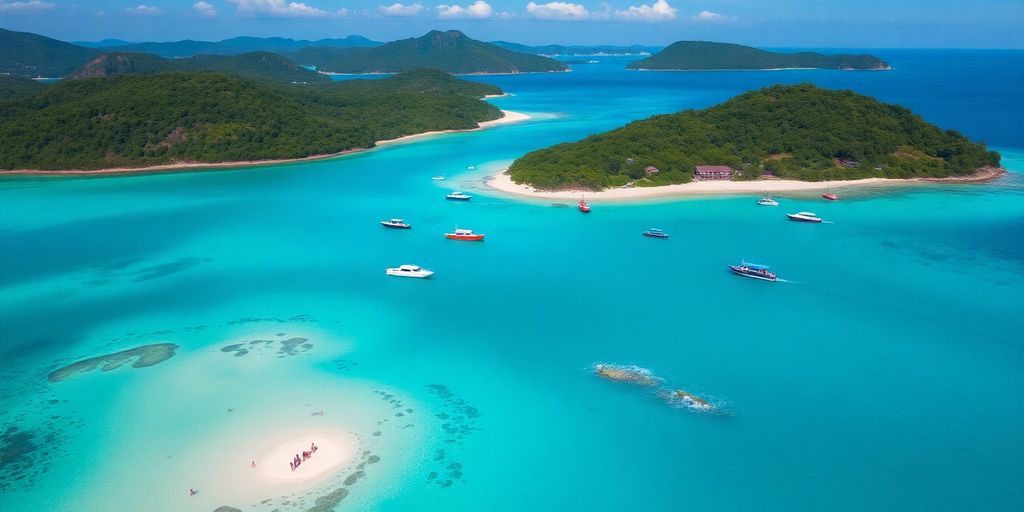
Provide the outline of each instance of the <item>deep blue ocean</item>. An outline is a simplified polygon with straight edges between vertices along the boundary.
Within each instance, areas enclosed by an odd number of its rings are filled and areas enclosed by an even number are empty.
[[[511,94],[491,101],[503,109],[529,113],[531,121],[474,132],[435,136],[331,160],[235,170],[95,178],[7,178],[0,180],[0,511],[192,510],[308,510],[338,488],[347,491],[334,510],[1008,510],[1024,507],[1024,51],[874,50],[893,71],[637,72],[623,70],[629,57],[597,57],[569,73],[480,77]],[[754,196],[691,198],[642,204],[597,203],[586,217],[570,205],[508,199],[488,190],[483,180],[526,151],[584,137],[655,114],[710,106],[753,88],[799,81],[852,90],[907,107],[932,122],[1000,150],[1010,174],[992,183],[842,190],[839,202],[825,202],[813,194],[781,194],[779,209],[757,207]],[[380,462],[358,459],[313,483],[240,483],[257,448],[282,436],[323,429],[348,432]],[[149,368],[99,368],[51,383],[46,374],[70,362],[153,343],[179,344],[175,356]],[[592,373],[595,363],[638,365],[662,379],[664,389],[683,389],[714,402],[718,413],[700,413],[668,403],[653,389],[602,380]],[[731,276],[725,266],[743,259],[771,265],[787,282],[767,283]],[[438,272],[430,281],[386,278],[383,268],[413,262]],[[304,338],[299,348],[236,353],[232,344],[291,339]],[[488,234],[481,245],[446,241],[441,234],[458,226]],[[815,211],[833,224],[787,223],[784,212]],[[401,216],[415,226],[408,231],[383,230],[378,220]],[[639,233],[653,225],[673,235],[668,241],[643,238]],[[443,200],[455,188],[477,196],[466,204]]]

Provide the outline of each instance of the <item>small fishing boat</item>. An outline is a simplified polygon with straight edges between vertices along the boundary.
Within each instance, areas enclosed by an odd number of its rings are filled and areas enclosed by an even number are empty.
[[[816,216],[816,214],[811,212],[800,212],[795,214],[787,214],[787,216],[790,220],[802,222],[818,223],[823,222],[821,218]]]
[[[412,264],[403,264],[398,267],[386,269],[386,275],[391,276],[419,278],[427,278],[433,275],[434,272]]]
[[[478,234],[468,229],[461,229],[457,228],[454,233],[445,233],[445,237],[449,239],[465,241],[483,241],[485,236],[484,234]]]
[[[402,219],[397,218],[393,218],[388,220],[383,220],[380,222],[382,226],[390,228],[401,229],[410,229],[411,225],[407,223]]]
[[[646,237],[654,238],[665,239],[669,238],[669,235],[660,229],[656,228],[652,228],[643,232],[642,235]]]
[[[473,197],[459,191],[456,191],[446,195],[446,200],[468,201]]]
[[[467,166],[467,170],[475,170],[476,168],[476,166],[470,165],[471,166]]]
[[[584,213],[588,213],[591,211],[591,207],[589,205],[582,197],[578,204],[578,207],[580,211]]]
[[[670,395],[672,399],[676,400],[689,408],[704,411],[709,411],[714,409],[714,406],[706,401],[684,390],[673,390]]]
[[[829,192],[825,192],[827,193],[822,194],[822,197],[828,200],[834,201],[839,200],[839,196],[837,194]]]
[[[769,266],[750,263],[743,261],[737,265],[727,265],[733,273],[746,277],[774,282],[777,281],[777,276],[775,273],[768,270]]]
[[[445,181],[446,179],[446,177],[442,175],[438,175],[440,176],[433,176],[431,179],[435,181]]]
[[[773,197],[769,196],[765,196],[757,201],[757,204],[763,206],[771,206],[776,207],[780,205]]]

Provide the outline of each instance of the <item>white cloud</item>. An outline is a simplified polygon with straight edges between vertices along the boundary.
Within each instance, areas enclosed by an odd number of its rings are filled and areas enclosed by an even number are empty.
[[[319,17],[328,16],[327,12],[301,2],[288,2],[285,0],[226,0],[230,3],[236,5],[236,11],[241,14],[254,15],[267,15],[279,17]]]
[[[667,0],[658,0],[653,4],[649,5],[643,4],[639,6],[631,6],[625,10],[619,10],[614,13],[615,17],[625,20],[636,21],[646,21],[650,22],[659,21],[666,21],[675,19],[677,14],[677,9],[668,4]]]
[[[418,14],[425,9],[421,4],[417,3],[407,5],[400,3],[395,3],[387,7],[383,5],[378,6],[378,12],[384,16],[395,17],[410,17]]]
[[[717,22],[731,21],[735,18],[728,17],[718,13],[709,11],[701,11],[701,12],[691,17],[691,20],[695,21],[712,23]]]
[[[125,9],[129,14],[138,15],[143,15],[147,16],[152,15],[158,15],[163,14],[163,11],[155,7],[150,6],[143,4],[133,7],[129,7]]]
[[[465,7],[457,5],[438,5],[436,8],[438,12],[438,17],[445,19],[470,18],[482,19],[490,17],[492,12],[492,7],[486,2],[482,0],[477,0],[476,2]]]
[[[193,6],[193,10],[197,13],[203,16],[208,17],[215,17],[218,13],[214,6],[204,1],[197,1]]]
[[[526,7],[528,13],[535,18],[545,20],[581,20],[590,18],[591,14],[583,5],[574,3],[554,1],[546,4],[538,4],[531,1]]]
[[[342,9],[338,9],[335,13],[335,15],[343,17],[343,16],[347,16],[350,12],[349,9],[345,8],[340,8]]]
[[[0,3],[0,12],[23,12],[30,11],[49,10],[55,8],[55,4],[38,0],[31,0],[29,1],[18,1],[6,3]]]

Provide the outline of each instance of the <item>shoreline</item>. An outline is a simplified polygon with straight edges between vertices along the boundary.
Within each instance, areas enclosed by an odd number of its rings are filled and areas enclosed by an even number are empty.
[[[813,192],[852,187],[894,187],[918,185],[932,183],[979,183],[995,180],[1008,172],[1003,168],[985,167],[970,175],[945,178],[911,178],[907,179],[869,178],[855,180],[814,182],[776,179],[749,181],[702,181],[653,187],[614,188],[597,191],[579,189],[557,190],[538,190],[531,186],[514,183],[504,168],[498,175],[487,177],[486,184],[490,189],[509,195],[534,199],[557,200],[576,200],[585,194],[588,201],[623,201],[627,202],[677,198],[693,196],[757,194],[792,192]]]
[[[410,141],[431,136],[454,133],[472,132],[502,125],[528,121],[532,116],[518,112],[502,110],[503,117],[495,120],[478,122],[477,128],[440,130],[408,135],[392,139],[377,141],[372,148],[354,148],[334,153],[286,159],[236,161],[207,163],[199,162],[183,162],[140,167],[121,167],[91,170],[28,170],[24,169],[12,170],[0,170],[0,178],[11,176],[104,176],[160,173],[165,172],[184,172],[211,169],[217,170],[250,167],[259,167],[331,159],[372,150],[378,147]]]

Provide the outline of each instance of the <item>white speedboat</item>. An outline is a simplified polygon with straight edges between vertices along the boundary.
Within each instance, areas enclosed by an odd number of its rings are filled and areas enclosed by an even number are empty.
[[[765,196],[757,201],[757,204],[763,206],[771,206],[776,207],[780,204],[770,196]]]
[[[403,264],[396,268],[386,268],[386,275],[403,277],[424,278],[432,276],[434,272],[412,264]]]
[[[446,200],[468,201],[473,197],[459,191],[456,191],[446,195]]]
[[[795,214],[787,214],[787,216],[790,220],[802,222],[818,223],[823,222],[821,218],[816,216],[816,214],[811,212],[800,212]]]
[[[397,218],[393,218],[388,220],[383,220],[380,222],[382,226],[391,228],[402,229],[410,229],[411,225],[407,223],[402,219]]]
[[[447,177],[443,176],[434,176],[433,175],[432,180],[437,181],[445,181]]]

